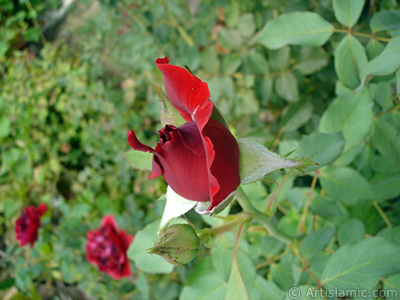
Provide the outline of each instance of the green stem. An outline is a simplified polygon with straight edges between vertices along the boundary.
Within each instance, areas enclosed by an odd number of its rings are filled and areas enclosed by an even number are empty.
[[[234,230],[232,229],[238,225],[242,224],[249,220],[251,217],[252,216],[246,213],[247,214],[242,214],[233,220],[226,223],[220,226],[213,228],[211,228],[209,232],[215,235],[223,233],[229,231]]]
[[[211,235],[213,236],[224,233],[225,232],[232,231],[235,227],[244,223],[248,221],[252,216],[251,214],[246,213],[242,213],[237,215],[236,214],[235,219],[234,219],[220,226],[213,228],[211,228],[203,229],[199,236],[201,244],[202,243]]]
[[[279,231],[269,219],[267,215],[261,212],[254,207],[251,203],[247,196],[244,192],[240,186],[237,191],[237,197],[236,197],[239,203],[245,212],[247,212],[253,215],[255,219],[262,223],[271,236],[272,236],[278,239],[283,242],[283,243],[288,244],[292,243],[292,238],[291,238]]]

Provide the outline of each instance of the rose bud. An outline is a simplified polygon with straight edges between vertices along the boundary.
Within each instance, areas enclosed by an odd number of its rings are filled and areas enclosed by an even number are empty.
[[[41,225],[40,217],[46,212],[47,208],[46,204],[41,203],[37,209],[33,206],[29,206],[24,208],[24,213],[17,219],[15,228],[16,238],[20,243],[21,248],[30,242],[31,249],[38,237],[38,231]]]
[[[153,247],[149,249],[149,253],[154,254],[160,255],[162,257],[168,262],[176,266],[182,266],[189,263],[196,257],[198,249],[200,245],[200,241],[195,231],[190,225],[186,224],[177,224],[164,228],[160,231],[159,238],[158,242]]]
[[[131,275],[131,271],[129,261],[126,253],[134,238],[132,235],[127,234],[124,230],[118,231],[118,226],[113,216],[111,215],[106,215],[102,220],[102,225],[98,230],[88,231],[87,234],[86,257],[89,262],[97,266],[99,270],[108,274],[115,279],[118,279],[122,277]]]
[[[213,103],[209,100],[210,94],[207,84],[203,82],[185,69],[168,64],[168,58],[156,60],[157,65],[164,75],[166,92],[171,102],[187,123],[178,127],[167,125],[159,131],[159,142],[154,149],[139,142],[133,130],[128,133],[128,142],[133,149],[140,151],[149,152],[153,154],[152,170],[150,179],[161,175],[174,192],[187,199],[200,202],[211,201],[207,211],[211,212],[226,199],[230,198],[240,184],[239,167],[239,150],[237,142],[227,127],[218,121],[210,118],[213,108]]]

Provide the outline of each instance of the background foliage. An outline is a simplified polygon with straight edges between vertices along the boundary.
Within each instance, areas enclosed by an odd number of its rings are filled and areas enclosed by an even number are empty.
[[[0,2],[0,202],[0,295],[6,299],[202,299],[290,299],[287,293],[292,286],[299,286],[304,300],[307,287],[350,289],[400,289],[400,122],[398,89],[400,85],[400,7],[394,0],[372,1],[306,1],[210,1],[75,1],[66,18],[54,16],[65,10],[63,3],[55,1],[4,1]],[[133,171],[121,155],[129,149],[126,139],[127,130],[134,129],[144,144],[155,144],[160,112],[158,97],[148,82],[162,87],[162,78],[153,61],[166,55],[176,65],[187,66],[210,87],[212,98],[227,119],[236,137],[249,137],[264,144],[276,136],[272,150],[295,157],[308,156],[320,165],[306,170],[304,175],[296,171],[276,172],[256,183],[242,187],[254,206],[266,214],[279,230],[295,239],[288,245],[269,235],[259,222],[251,221],[239,232],[224,232],[199,250],[198,258],[185,267],[175,268],[146,254],[145,249],[151,247],[165,203],[163,197],[166,187],[162,179],[148,181],[149,171]],[[134,276],[116,282],[85,261],[86,231],[97,227],[103,215],[111,213],[115,215],[120,227],[135,235],[137,246],[130,252]],[[50,208],[43,218],[40,238],[33,249],[18,247],[14,234],[14,223],[23,206],[45,202]],[[186,217],[200,228],[221,226],[230,219],[202,217],[190,212]],[[230,207],[231,215],[243,210],[236,202]]]

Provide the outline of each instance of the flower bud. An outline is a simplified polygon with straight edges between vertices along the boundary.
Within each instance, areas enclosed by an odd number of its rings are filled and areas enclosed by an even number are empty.
[[[176,266],[182,266],[189,263],[194,259],[197,254],[198,249],[200,245],[200,241],[195,231],[190,225],[186,224],[176,224],[168,227],[164,228],[160,231],[159,238],[158,242],[153,247],[149,249],[149,253],[153,254],[157,254],[164,258],[168,262]]]

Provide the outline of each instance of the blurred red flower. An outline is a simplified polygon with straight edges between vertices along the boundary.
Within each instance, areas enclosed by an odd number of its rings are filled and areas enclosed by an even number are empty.
[[[236,140],[225,125],[216,120],[210,118],[213,110],[213,103],[209,100],[210,94],[207,83],[203,82],[184,68],[168,64],[170,60],[166,57],[156,60],[156,64],[163,74],[166,92],[170,101],[187,123],[178,127],[167,125],[159,131],[159,142],[154,149],[139,142],[133,130],[128,132],[128,142],[133,149],[153,153],[153,163],[150,179],[162,175],[169,186],[178,194],[186,199],[201,202],[211,201],[211,203],[207,210],[211,211],[222,202],[235,192],[240,183],[239,166],[239,148]]]
[[[21,248],[30,242],[31,248],[32,248],[34,244],[38,237],[38,231],[41,225],[40,217],[46,212],[47,208],[46,204],[41,203],[37,209],[33,206],[29,206],[24,208],[24,213],[17,219],[15,228],[16,238],[20,243]]]
[[[132,235],[127,234],[124,230],[118,231],[118,226],[113,215],[108,215],[103,218],[101,227],[97,230],[87,231],[86,257],[89,262],[95,265],[97,265],[99,270],[108,274],[115,279],[117,279],[131,275],[131,271],[128,258],[126,253],[134,238]]]

